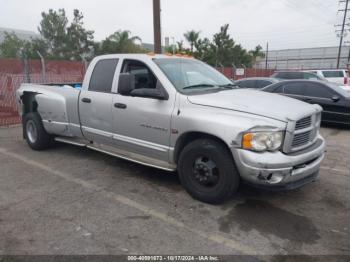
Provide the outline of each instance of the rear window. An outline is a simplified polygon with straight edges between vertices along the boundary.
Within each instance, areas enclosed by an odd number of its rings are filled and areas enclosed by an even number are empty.
[[[327,78],[336,78],[345,77],[344,74],[344,72],[342,71],[322,71],[323,76]]]
[[[302,73],[300,72],[277,72],[275,75],[276,78],[287,79],[302,79],[304,78]]]
[[[91,91],[100,92],[104,92],[106,93],[111,92],[112,84],[115,71],[117,63],[118,63],[118,59],[106,59],[98,61],[94,68],[90,81],[88,90]]]

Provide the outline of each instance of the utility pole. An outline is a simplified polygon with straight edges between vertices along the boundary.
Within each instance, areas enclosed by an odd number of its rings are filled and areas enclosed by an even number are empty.
[[[337,69],[339,69],[340,60],[342,45],[343,43],[344,31],[346,31],[349,29],[345,29],[345,25],[348,9],[349,11],[348,6],[349,0],[342,0],[338,2],[340,3],[345,2],[345,9],[339,9],[338,12],[344,12],[343,21],[344,22],[340,25],[335,25],[336,27],[341,26],[341,30],[336,30],[336,32],[338,32],[340,31],[339,37],[340,37],[338,53],[337,60]]]
[[[265,69],[269,68],[268,67],[268,54],[269,50],[268,41],[266,44],[266,48],[265,63]]]
[[[162,52],[161,47],[161,30],[160,11],[161,13],[160,4],[160,0],[153,0],[153,17],[154,35],[154,52],[158,54],[159,54]]]

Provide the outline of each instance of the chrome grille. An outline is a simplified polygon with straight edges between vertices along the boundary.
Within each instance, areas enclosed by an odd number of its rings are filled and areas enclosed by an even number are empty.
[[[295,135],[292,142],[292,147],[298,147],[304,145],[304,144],[309,142],[310,140],[311,131],[308,131],[303,133],[297,134]]]
[[[283,147],[283,151],[287,153],[298,151],[308,147],[315,143],[318,135],[320,125],[321,117],[321,112],[308,116],[302,118],[293,123],[293,122],[288,123],[290,131],[286,133],[285,142]]]
[[[310,126],[311,126],[311,122],[312,122],[311,116],[310,116],[303,118],[296,122],[295,129],[296,130],[298,130],[306,128]]]

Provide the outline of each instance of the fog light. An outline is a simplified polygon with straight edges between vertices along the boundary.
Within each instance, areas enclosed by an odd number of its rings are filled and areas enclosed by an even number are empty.
[[[282,181],[284,177],[285,176],[281,173],[273,173],[268,181],[271,184],[276,184]]]

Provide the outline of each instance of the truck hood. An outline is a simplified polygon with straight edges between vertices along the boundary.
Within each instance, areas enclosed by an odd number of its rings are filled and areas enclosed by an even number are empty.
[[[304,102],[281,95],[269,93],[261,91],[246,89],[235,89],[231,90],[227,90],[215,93],[202,94],[187,96],[190,103],[198,105],[213,107],[231,110],[253,114],[270,118],[286,122],[289,121],[295,121],[307,115],[309,115],[322,110],[321,106],[308,104]]]

